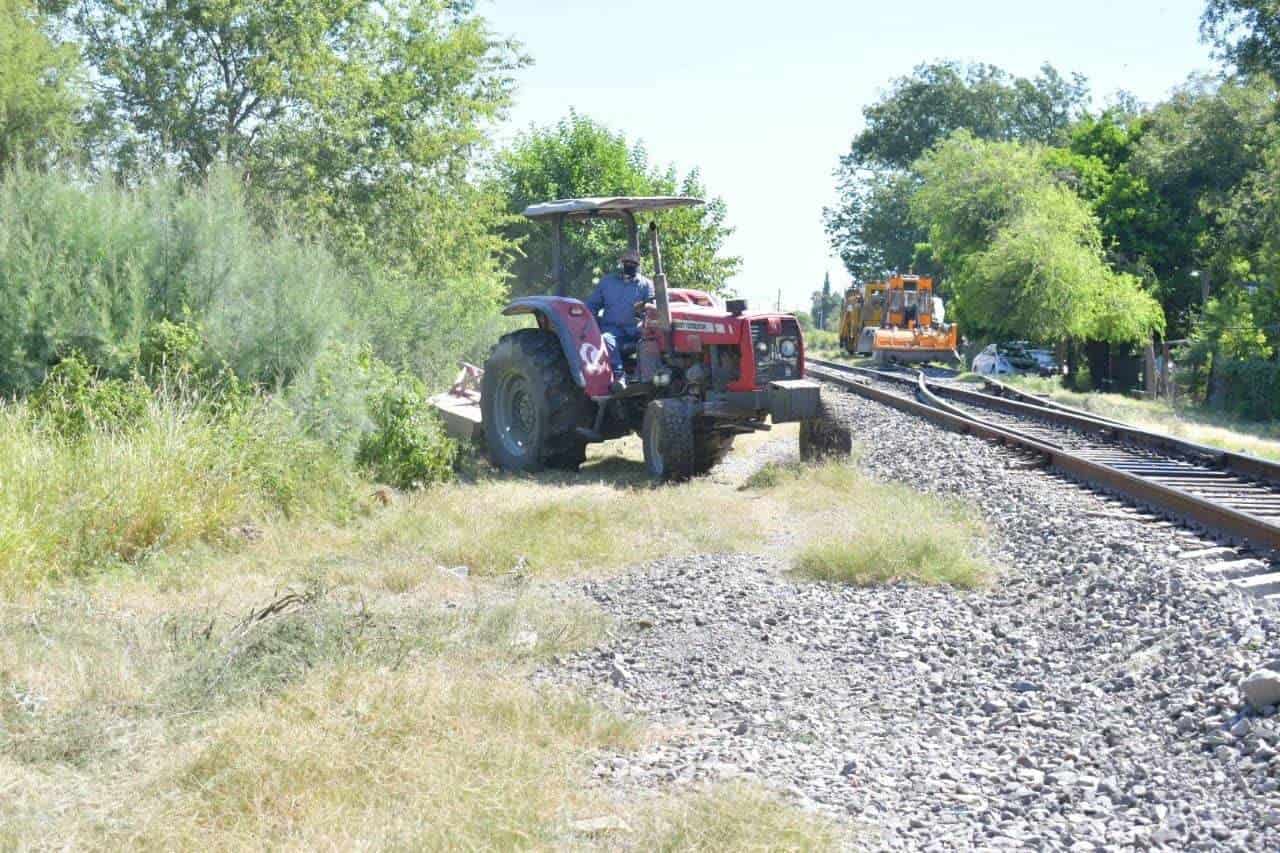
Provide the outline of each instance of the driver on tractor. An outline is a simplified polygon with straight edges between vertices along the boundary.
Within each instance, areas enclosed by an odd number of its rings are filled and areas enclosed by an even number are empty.
[[[640,256],[635,250],[629,250],[620,257],[621,273],[612,272],[602,277],[586,301],[587,309],[597,317],[613,375],[612,393],[617,394],[626,389],[624,351],[635,347],[640,338],[640,321],[637,315],[637,307],[654,299],[654,283],[639,272]]]

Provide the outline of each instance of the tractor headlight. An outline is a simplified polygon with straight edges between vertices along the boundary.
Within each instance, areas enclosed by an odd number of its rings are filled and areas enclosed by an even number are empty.
[[[789,359],[797,357],[798,351],[798,345],[796,340],[791,338],[782,339],[779,345],[779,351],[782,357]]]
[[[757,352],[761,354],[765,354],[769,352],[769,347],[768,343],[764,341],[761,341],[756,344],[756,348]]]

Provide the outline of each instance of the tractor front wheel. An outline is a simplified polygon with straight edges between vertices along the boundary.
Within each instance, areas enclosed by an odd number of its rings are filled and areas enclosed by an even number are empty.
[[[671,399],[652,400],[646,407],[641,431],[644,460],[650,476],[655,482],[684,481],[692,477],[696,471],[696,454],[693,417],[690,406],[683,401]]]
[[[577,431],[577,426],[589,421],[589,401],[570,376],[567,360],[555,335],[538,329],[522,329],[502,337],[486,362],[482,383],[481,408],[488,453],[496,465],[507,470],[535,471],[545,467],[576,469],[584,457],[585,441]]]
[[[803,461],[819,461],[824,459],[845,457],[852,453],[853,440],[849,413],[838,397],[824,393],[820,399],[818,417],[801,421],[799,437],[799,452]]]

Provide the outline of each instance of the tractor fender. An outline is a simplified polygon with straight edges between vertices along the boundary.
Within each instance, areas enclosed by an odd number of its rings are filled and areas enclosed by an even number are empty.
[[[540,326],[555,333],[558,337],[568,363],[570,374],[576,383],[591,398],[609,396],[612,374],[601,332],[596,319],[581,300],[554,296],[530,296],[513,300],[503,311],[503,315],[533,314],[538,317]]]

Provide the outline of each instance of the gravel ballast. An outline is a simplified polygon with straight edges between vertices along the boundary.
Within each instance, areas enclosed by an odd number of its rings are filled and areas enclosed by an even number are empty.
[[[780,559],[762,556],[709,555],[657,561],[614,579],[585,584],[584,591],[618,621],[609,644],[561,662],[544,678],[584,685],[610,702],[655,722],[665,735],[640,755],[600,755],[596,768],[601,783],[628,789],[744,777],[780,790],[800,805],[837,815],[851,823],[856,847],[876,849],[1280,849],[1280,722],[1274,705],[1251,705],[1243,693],[1266,700],[1280,662],[1280,621],[1273,606],[1216,583],[1203,569],[1223,551],[1199,559],[1192,552],[1219,544],[1178,527],[1126,519],[1119,504],[1021,462],[1008,452],[857,397],[842,400],[871,475],[965,498],[979,506],[992,534],[986,548],[1002,573],[989,589],[970,592],[903,585],[858,589],[806,582],[790,577]],[[927,518],[902,521],[927,532]]]

